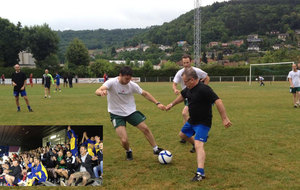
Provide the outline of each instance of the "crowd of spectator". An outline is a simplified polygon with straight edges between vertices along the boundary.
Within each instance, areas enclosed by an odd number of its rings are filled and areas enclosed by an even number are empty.
[[[83,134],[83,139],[77,144],[78,139],[76,134],[69,125],[68,130],[69,143],[63,145],[59,144],[51,146],[40,147],[30,151],[13,154],[9,157],[7,156],[0,158],[1,167],[0,168],[0,186],[15,186],[52,185],[71,186],[82,185],[80,186],[91,185],[96,186],[102,184],[103,166],[103,143],[99,136],[88,137],[85,131]]]

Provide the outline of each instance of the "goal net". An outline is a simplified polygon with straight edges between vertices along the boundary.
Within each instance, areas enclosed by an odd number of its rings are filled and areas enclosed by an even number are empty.
[[[291,67],[294,62],[280,62],[276,63],[266,63],[254,64],[250,64],[249,79],[249,85],[259,77],[257,76],[261,76],[263,77],[265,81],[282,81],[287,80],[287,76],[288,74],[292,69]]]

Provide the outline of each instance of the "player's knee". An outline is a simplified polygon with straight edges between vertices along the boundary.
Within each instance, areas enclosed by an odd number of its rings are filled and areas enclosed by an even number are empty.
[[[128,138],[127,137],[123,137],[120,139],[122,144],[127,144],[128,142]]]

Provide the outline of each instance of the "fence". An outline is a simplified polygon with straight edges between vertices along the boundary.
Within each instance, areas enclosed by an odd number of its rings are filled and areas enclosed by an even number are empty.
[[[249,82],[249,76],[210,76],[210,81],[213,82]],[[134,82],[172,82],[174,77],[134,77]],[[278,81],[286,81],[288,80],[286,75],[270,75],[268,76],[263,76],[265,81],[271,81],[269,82]],[[78,81],[80,83],[101,83],[103,82],[103,78],[79,78]],[[42,83],[42,79],[40,78],[34,78],[33,81],[34,84],[40,84]],[[11,84],[11,79],[7,78],[5,82],[7,84]],[[251,81],[256,81],[256,77],[254,75],[252,78],[251,76]],[[75,79],[73,79],[73,84],[75,81]],[[62,79],[61,82],[63,82]]]
[[[210,76],[210,81],[213,82],[249,82],[249,76]],[[174,77],[141,77],[141,82],[172,82]],[[285,75],[271,75],[267,76],[263,76],[265,81],[287,81],[287,76]],[[252,81],[256,81],[256,77],[254,76],[250,78]]]

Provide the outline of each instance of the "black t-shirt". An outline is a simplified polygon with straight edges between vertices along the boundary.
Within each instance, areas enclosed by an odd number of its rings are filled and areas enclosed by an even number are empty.
[[[14,91],[20,91],[20,90],[24,84],[24,81],[28,79],[27,78],[25,74],[26,73],[24,73],[20,71],[21,72],[16,73],[18,72],[14,72],[12,75],[12,81],[18,85],[16,86],[14,86]]]
[[[206,126],[211,127],[212,121],[212,104],[219,98],[209,86],[204,84],[200,81],[196,86],[191,89],[186,88],[180,92],[183,97],[188,99],[188,103],[189,113],[190,117],[188,121],[189,123],[194,125],[198,124],[202,124]]]

